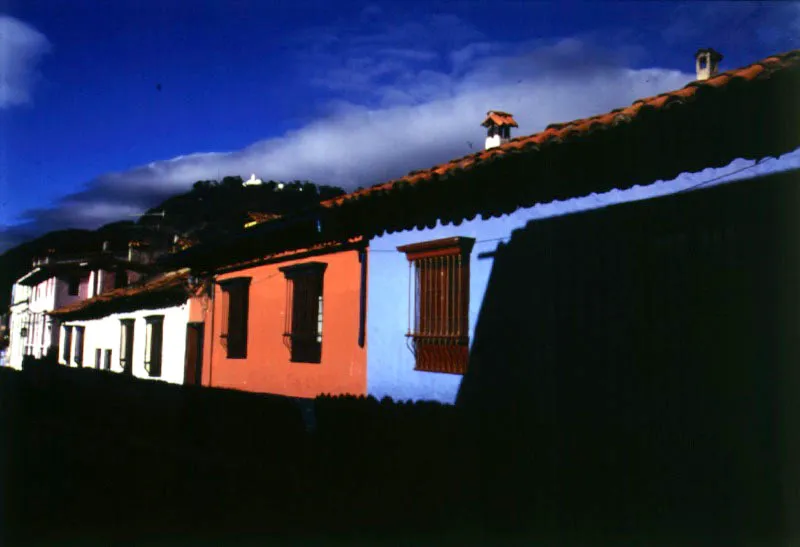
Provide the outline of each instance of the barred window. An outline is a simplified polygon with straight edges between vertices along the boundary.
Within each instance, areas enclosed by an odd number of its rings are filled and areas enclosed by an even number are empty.
[[[223,299],[223,315],[221,339],[227,350],[227,358],[247,358],[249,299],[249,287],[251,278],[247,277],[228,279],[220,282]]]
[[[163,340],[163,314],[156,316],[150,316],[145,318],[146,323],[145,344],[145,369],[150,377],[161,377]]]
[[[103,366],[104,370],[111,370],[112,350],[110,349],[106,349],[104,353],[104,364]]]
[[[120,364],[125,374],[132,374],[133,362],[133,351],[135,319],[120,319],[121,326],[120,353]]]
[[[327,264],[318,262],[309,262],[301,264],[280,268],[287,280],[287,306],[286,321],[284,331],[284,342],[290,350],[292,362],[321,363],[322,332],[323,322],[323,279]]]
[[[101,369],[102,359],[102,349],[98,348],[95,351],[95,368],[99,370]]]
[[[406,336],[416,361],[415,370],[459,374],[464,374],[467,368],[469,345],[469,259],[475,240],[471,238],[455,237],[398,247],[398,251],[406,253],[410,267],[409,324]]]

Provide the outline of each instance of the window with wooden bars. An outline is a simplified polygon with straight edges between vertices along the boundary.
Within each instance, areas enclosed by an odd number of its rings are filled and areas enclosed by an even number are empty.
[[[85,340],[85,327],[81,326],[74,327],[75,333],[75,343],[74,360],[75,364],[79,367],[83,367],[83,363]]]
[[[135,319],[120,319],[121,326],[120,343],[120,364],[125,374],[132,374],[133,362],[133,350]]]
[[[227,358],[234,359],[242,359],[247,357],[248,324],[249,306],[249,289],[251,278],[247,277],[236,278],[224,280],[219,283],[222,290],[222,307],[223,311],[221,339],[227,351]]]
[[[156,316],[150,316],[145,318],[146,323],[145,344],[145,369],[149,376],[154,377],[158,377],[161,375],[163,342],[163,314]]]
[[[465,374],[467,367],[469,348],[469,266],[470,256],[475,240],[471,238],[455,237],[397,247],[399,251],[405,253],[409,261],[410,270],[408,342],[416,361],[415,370],[456,374]]]
[[[290,350],[292,362],[321,363],[322,332],[323,322],[323,282],[324,274],[327,264],[318,262],[309,262],[301,264],[280,268],[287,280],[287,309],[284,333],[284,342]]]
[[[64,339],[62,351],[62,359],[68,367],[70,364],[71,351],[72,341],[72,326],[64,326]]]

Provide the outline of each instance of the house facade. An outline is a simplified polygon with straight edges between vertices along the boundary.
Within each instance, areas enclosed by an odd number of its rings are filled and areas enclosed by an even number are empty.
[[[113,290],[96,297],[54,310],[49,314],[60,322],[58,363],[65,366],[92,368],[125,374],[136,378],[153,379],[178,384],[199,382],[194,373],[197,366],[198,341],[193,335],[189,326],[191,317],[199,314],[205,302],[201,294],[194,297],[187,270],[183,270],[154,276],[140,285]]]
[[[58,331],[59,326],[48,313],[54,310],[94,297],[102,293],[137,281],[149,268],[146,264],[132,259],[132,250],[125,256],[104,251],[76,257],[58,257],[50,256],[34,261],[32,270],[19,279],[13,286],[9,322],[11,328],[9,336],[8,363],[12,368],[21,369],[23,356],[31,356],[38,359],[44,357],[51,348],[57,346],[59,340]]]
[[[313,398],[321,393],[342,394],[366,394],[366,346],[365,342],[366,264],[365,246],[360,238],[341,244],[330,244],[271,255],[252,265],[229,266],[218,269],[211,284],[212,297],[204,316],[205,347],[203,361],[202,384],[208,386],[277,394],[300,398]]]
[[[725,73],[717,73],[716,64],[683,89],[634,102],[633,106],[591,118],[548,127],[544,132],[511,140],[507,129],[516,125],[509,113],[490,112],[484,125],[488,127],[487,150],[449,163],[323,203],[328,212],[322,223],[339,224],[342,234],[364,233],[370,237],[367,324],[367,393],[376,397],[455,402],[464,373],[468,370],[473,338],[493,265],[491,250],[531,220],[691,189],[731,172],[723,168],[738,160],[776,157],[771,168],[784,171],[800,164],[799,141],[780,131],[782,116],[796,117],[796,111],[786,112],[773,106],[787,104],[791,89],[797,89],[800,54],[793,52]],[[747,127],[764,127],[769,143],[757,141]],[[661,180],[649,195],[636,184],[650,185]],[[723,135],[712,144],[699,135]],[[736,106],[746,99],[749,110]],[[534,289],[520,285],[521,294]],[[741,117],[731,122],[732,111]]]

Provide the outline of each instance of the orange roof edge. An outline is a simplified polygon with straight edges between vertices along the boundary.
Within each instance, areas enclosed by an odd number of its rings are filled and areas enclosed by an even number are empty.
[[[543,131],[530,135],[517,137],[486,152],[473,153],[424,170],[416,170],[400,178],[378,184],[321,202],[321,206],[327,208],[335,207],[353,199],[390,189],[402,182],[413,184],[453,170],[473,168],[481,163],[483,159],[502,154],[510,150],[536,147],[547,141],[572,137],[605,126],[612,126],[619,121],[629,122],[640,114],[643,107],[659,110],[669,103],[693,99],[699,88],[716,88],[723,87],[735,80],[753,81],[771,73],[800,66],[800,48],[780,54],[771,55],[761,60],[741,68],[730,70],[704,81],[691,81],[681,88],[654,96],[635,100],[631,105],[593,116],[568,122],[551,124]],[[490,124],[502,120],[516,124],[510,114],[499,111],[489,111],[482,125]]]

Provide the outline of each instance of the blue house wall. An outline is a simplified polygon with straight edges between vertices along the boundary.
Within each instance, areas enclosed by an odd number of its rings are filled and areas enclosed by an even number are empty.
[[[476,242],[470,260],[469,334],[471,342],[493,264],[492,258],[478,258],[478,254],[493,251],[499,242],[508,238],[513,230],[524,226],[528,221],[587,210],[613,204],[634,201],[691,189],[702,183],[704,187],[773,172],[800,168],[800,150],[754,166],[752,161],[737,160],[723,168],[707,169],[697,173],[685,173],[671,181],[659,181],[644,187],[638,186],[622,191],[616,190],[600,195],[593,195],[521,209],[503,217],[484,220],[479,217],[458,226],[437,224],[433,229],[411,230],[372,238],[369,249],[367,323],[367,394],[380,398],[388,396],[396,400],[433,400],[448,404],[454,402],[462,379],[461,375],[414,371],[414,358],[405,341],[409,320],[409,264],[405,254],[396,250],[398,246],[457,236],[474,238]]]

